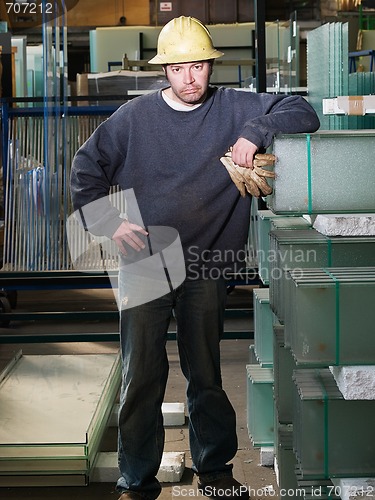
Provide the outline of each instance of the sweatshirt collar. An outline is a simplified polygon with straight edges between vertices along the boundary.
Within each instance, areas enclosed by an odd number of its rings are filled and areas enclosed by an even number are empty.
[[[168,97],[164,91],[161,92],[161,93],[164,100],[172,109],[179,111],[188,112],[193,110],[201,106],[202,103],[197,104],[193,106],[188,106],[181,103],[175,101],[169,97]]]

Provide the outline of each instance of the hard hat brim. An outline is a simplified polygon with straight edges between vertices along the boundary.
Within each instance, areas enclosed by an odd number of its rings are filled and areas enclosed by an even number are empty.
[[[178,54],[174,57],[164,57],[157,54],[157,55],[148,61],[149,64],[161,64],[159,65],[172,64],[183,63],[208,60],[215,59],[223,56],[225,54],[221,51],[214,49],[209,55],[208,53],[206,57],[202,57],[202,52],[196,54],[196,59],[193,54],[189,54],[185,56]]]

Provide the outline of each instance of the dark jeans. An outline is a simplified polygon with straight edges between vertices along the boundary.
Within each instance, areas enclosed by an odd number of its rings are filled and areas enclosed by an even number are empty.
[[[161,408],[168,376],[168,362],[166,350],[166,336],[172,312],[177,321],[177,338],[181,369],[187,381],[187,393],[190,448],[194,470],[203,480],[213,480],[224,475],[232,475],[232,465],[228,464],[237,452],[236,419],[234,410],[222,387],[219,342],[222,334],[226,295],[226,285],[224,279],[214,280],[186,281],[171,293],[142,305],[121,311],[121,344],[123,360],[123,375],[119,419],[119,465],[121,476],[116,487],[119,491],[134,490],[153,500],[160,494],[161,488],[155,476],[159,470],[164,444],[164,432]],[[120,281],[120,297],[127,293]]]

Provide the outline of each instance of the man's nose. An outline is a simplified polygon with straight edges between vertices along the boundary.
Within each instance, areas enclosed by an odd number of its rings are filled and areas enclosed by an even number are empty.
[[[184,82],[185,84],[189,84],[193,82],[194,81],[194,77],[192,72],[190,68],[186,68],[184,72]]]

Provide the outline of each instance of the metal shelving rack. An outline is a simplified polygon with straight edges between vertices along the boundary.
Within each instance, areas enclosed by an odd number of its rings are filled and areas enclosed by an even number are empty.
[[[102,120],[108,117],[117,108],[109,102],[104,106],[74,106],[68,96],[67,73],[67,30],[65,25],[66,9],[62,4],[59,12],[49,15],[44,7],[41,26],[43,44],[42,55],[43,92],[41,98],[2,98],[1,103],[1,128],[5,213],[4,255],[0,289],[0,326],[7,326],[11,320],[30,318],[30,315],[10,312],[17,302],[17,290],[27,290],[111,287],[107,272],[80,273],[72,269],[69,262],[69,254],[65,229],[65,221],[71,210],[69,191],[69,171],[72,157],[79,146]],[[13,336],[3,335],[0,342],[17,341]],[[65,313],[63,319],[77,318],[77,313]],[[33,316],[46,319],[47,313],[39,313]],[[121,100],[125,101],[129,97],[121,95]],[[62,314],[56,311],[55,316],[61,318]],[[103,313],[99,311],[95,314],[100,317]]]

